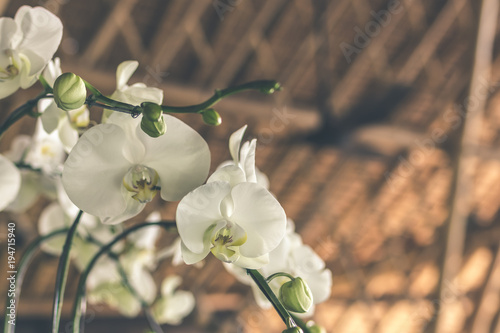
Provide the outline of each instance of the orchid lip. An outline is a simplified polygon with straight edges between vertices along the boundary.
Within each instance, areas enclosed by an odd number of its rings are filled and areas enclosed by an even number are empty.
[[[220,260],[224,262],[231,263],[236,261],[240,258],[239,252],[237,248],[245,243],[247,239],[247,234],[242,228],[235,224],[228,221],[226,221],[226,226],[225,226],[218,230],[213,232],[211,239],[211,247],[210,251]]]
[[[126,190],[132,193],[132,198],[133,198],[141,203],[146,203],[152,201],[156,194],[158,190],[160,190],[158,173],[153,169],[143,165],[135,165],[129,169],[123,178],[123,184]]]

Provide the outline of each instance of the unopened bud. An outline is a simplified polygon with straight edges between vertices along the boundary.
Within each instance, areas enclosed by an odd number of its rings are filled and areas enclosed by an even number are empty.
[[[145,102],[140,105],[143,109],[143,116],[141,122],[141,129],[147,134],[152,137],[158,137],[166,133],[166,124],[163,118],[162,110],[160,105],[153,103],[149,102]]]
[[[222,120],[218,112],[213,109],[207,109],[203,111],[202,112],[203,121],[208,125],[217,126],[221,124]]]
[[[279,291],[279,298],[282,303],[288,310],[299,313],[304,313],[309,310],[313,303],[312,293],[311,291],[303,279],[299,277],[287,282],[282,285]]]
[[[268,94],[272,94],[277,91],[279,91],[281,90],[281,86],[279,82],[273,81],[266,81],[264,85],[259,89],[262,93]]]
[[[308,327],[309,332],[314,333],[326,333],[326,331],[324,327],[318,325],[311,321],[310,320],[307,324],[307,329]]]
[[[78,76],[73,73],[64,73],[58,77],[54,83],[53,89],[54,99],[55,102],[60,109],[67,111],[77,109],[81,107],[85,102],[87,93],[84,81]]]

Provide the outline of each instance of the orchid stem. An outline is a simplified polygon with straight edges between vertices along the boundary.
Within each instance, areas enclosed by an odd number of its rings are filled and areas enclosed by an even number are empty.
[[[261,80],[259,81],[254,81],[233,87],[215,91],[214,95],[204,102],[199,104],[183,107],[163,105],[161,107],[163,113],[200,113],[210,108],[224,98],[237,93],[250,90],[255,90],[267,94],[271,94],[282,89],[278,82],[271,80]],[[117,101],[105,96],[96,88],[86,81],[84,79],[84,82],[87,88],[93,95],[87,99],[86,103],[90,106],[94,105],[111,110],[127,113],[136,116],[142,113],[142,107],[120,102]]]
[[[130,282],[127,276],[127,274],[123,266],[119,260],[119,254],[114,253],[110,250],[107,255],[117,264],[118,270],[122,279],[123,284],[129,291],[141,304],[144,313],[148,321],[150,328],[156,333],[164,333],[161,327],[152,314],[149,305],[140,295]],[[93,243],[101,247],[105,245],[96,239],[89,235],[88,240]]]
[[[7,118],[0,127],[0,138],[3,133],[15,123],[23,117],[33,112],[33,108],[37,105],[38,101],[44,98],[52,98],[53,96],[48,91],[44,91],[34,98],[28,101],[24,104],[15,109],[13,112],[11,112]]]
[[[56,279],[54,299],[53,308],[53,318],[52,333],[59,333],[60,316],[61,317],[63,303],[67,277],[69,266],[71,248],[74,236],[79,223],[83,213],[81,209],[69,230],[64,244],[62,253],[59,262]]]
[[[80,276],[78,284],[72,316],[73,324],[73,333],[83,333],[84,331],[83,323],[81,319],[85,314],[85,304],[86,282],[91,271],[101,256],[109,252],[113,246],[128,235],[142,228],[157,225],[164,227],[166,229],[175,229],[175,222],[168,222],[163,221],[159,222],[148,222],[136,225],[124,231],[104,246],[96,253]]]
[[[247,269],[247,274],[251,276],[251,277],[266,297],[272,304],[275,309],[280,316],[283,321],[287,326],[287,328],[295,327],[297,326],[290,314],[281,303],[269,286],[262,274],[256,270],[251,269]]]
[[[117,256],[112,256],[112,259],[116,261],[120,275],[125,286],[130,292],[140,303],[146,317],[149,325],[152,330],[156,333],[164,333],[161,327],[155,319],[151,312],[149,305],[139,294],[135,288],[131,284],[124,269],[119,260]]]
[[[68,232],[68,228],[64,228],[52,232],[46,235],[37,238],[29,244],[18,263],[17,270],[15,276],[15,292],[12,294],[8,293],[6,301],[4,324],[4,333],[15,333],[15,324],[13,325],[9,323],[10,320],[15,319],[21,291],[22,284],[30,263],[41,244],[50,239],[58,235]],[[7,311],[8,307],[12,305],[14,303],[13,312]]]

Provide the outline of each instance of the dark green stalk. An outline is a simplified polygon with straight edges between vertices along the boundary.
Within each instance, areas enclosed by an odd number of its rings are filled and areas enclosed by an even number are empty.
[[[266,282],[269,283],[275,278],[280,277],[286,277],[290,279],[292,282],[295,278],[292,275],[284,272],[279,272],[271,275],[266,278]]]
[[[161,226],[167,229],[175,228],[175,222],[166,222],[162,221],[160,222],[148,222],[136,225],[124,231],[118,235],[110,242],[101,248],[98,253],[96,253],[80,276],[78,284],[72,316],[73,320],[73,331],[74,333],[78,332],[83,333],[84,329],[80,318],[85,315],[85,305],[86,281],[92,269],[95,265],[100,257],[111,250],[113,246],[128,235],[142,228],[155,225]]]
[[[295,327],[297,326],[294,321],[290,314],[281,303],[272,290],[261,273],[256,270],[251,269],[247,269],[247,274],[250,275],[259,288],[271,303],[283,321],[287,326],[287,328]]]
[[[271,94],[281,89],[280,85],[278,82],[270,80],[261,80],[259,81],[254,81],[233,87],[215,91],[214,95],[204,102],[199,104],[188,106],[179,107],[175,106],[162,105],[162,113],[199,113],[210,108],[224,98],[237,93],[249,90],[256,90],[266,94]],[[142,107],[116,101],[103,95],[100,91],[84,80],[84,82],[87,88],[93,95],[87,99],[86,103],[90,106],[94,105],[112,110],[131,114],[132,115],[138,115],[142,113]]]
[[[164,333],[160,326],[157,322],[152,314],[148,303],[141,297],[137,291],[132,285],[129,280],[123,266],[119,260],[119,255],[110,250],[108,253],[109,257],[116,262],[122,281],[124,285],[135,298],[139,301],[148,321],[150,328],[156,333]],[[101,247],[105,245],[90,235],[86,238],[90,242]]]
[[[216,90],[213,96],[204,102],[196,105],[181,107],[170,106],[162,105],[162,111],[165,113],[198,113],[204,110],[208,109],[217,103],[224,98],[231,95],[241,92],[249,90],[255,90],[260,91],[267,94],[271,94],[278,90],[280,90],[280,86],[278,82],[270,80],[263,80],[259,81],[254,81],[233,87],[220,90]]]
[[[54,298],[53,307],[53,316],[52,333],[59,333],[60,316],[61,317],[63,303],[67,276],[69,267],[70,257],[71,248],[73,240],[75,234],[82,215],[83,211],[80,210],[68,232],[61,256],[59,262],[56,279]]]
[[[300,327],[303,331],[305,333],[311,333],[311,331],[307,325],[307,323],[305,322],[300,318],[294,314],[292,313],[290,313],[291,317],[293,318],[299,328]]]
[[[28,101],[24,104],[17,108],[11,113],[0,127],[0,136],[11,126],[20,119],[24,116],[33,113],[33,108],[37,105],[38,101],[44,98],[50,98],[54,97],[45,91],[44,91],[36,97]]]
[[[15,304],[14,311],[18,310],[17,309],[21,291],[22,284],[26,273],[30,263],[36,253],[36,252],[42,243],[58,235],[66,233],[69,229],[65,228],[63,229],[57,230],[43,236],[40,236],[30,243],[23,254],[17,266],[17,272],[15,276],[15,287],[16,287],[14,295],[11,298],[8,293],[6,301],[6,308],[4,320],[4,333],[15,333],[15,325],[10,325],[9,323],[10,317],[7,308],[11,303]],[[15,311],[13,315],[16,315]]]
[[[119,261],[118,257],[114,256],[112,257],[117,264],[119,272],[122,278],[122,281],[131,294],[141,303],[141,306],[148,321],[150,328],[156,333],[164,333],[162,329],[155,319],[151,312],[149,305],[139,294],[135,288],[131,284],[123,267]]]

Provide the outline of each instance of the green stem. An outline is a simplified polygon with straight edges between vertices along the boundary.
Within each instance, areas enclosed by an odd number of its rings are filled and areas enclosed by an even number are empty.
[[[138,113],[135,111],[137,107],[133,105],[126,103],[120,102],[112,99],[105,96],[96,88],[89,83],[83,79],[85,85],[89,91],[93,94],[93,98],[85,102],[90,106],[97,104],[96,102],[101,102],[105,104],[104,108],[114,108],[115,111],[119,111],[129,113]],[[98,105],[101,106],[103,105]]]
[[[146,317],[149,325],[152,330],[156,333],[164,333],[161,327],[157,322],[151,312],[149,305],[140,295],[137,291],[131,284],[124,269],[119,260],[117,256],[112,256],[113,259],[117,264],[119,272],[122,278],[122,281],[131,294],[139,301]]]
[[[198,113],[211,107],[217,103],[224,98],[231,95],[241,92],[249,90],[257,90],[262,92],[268,94],[274,93],[275,91],[280,90],[280,86],[278,82],[270,80],[263,80],[259,81],[254,81],[233,87],[228,88],[221,90],[216,90],[213,96],[204,102],[196,105],[181,107],[170,106],[162,105],[162,111],[165,113]]]
[[[66,233],[69,230],[66,228],[64,229],[57,230],[43,236],[40,236],[30,243],[23,254],[17,266],[17,271],[15,277],[15,293],[13,294],[8,293],[6,301],[6,310],[10,304],[14,304],[14,310],[13,315],[16,316],[16,312],[21,291],[22,284],[28,268],[30,263],[37,251],[41,244],[50,239],[58,235]],[[4,333],[15,333],[15,325],[10,325],[9,322],[10,319],[9,312],[5,310],[4,325]]]
[[[271,94],[281,89],[280,85],[278,82],[271,80],[261,80],[259,81],[254,81],[221,90],[216,90],[213,96],[204,102],[199,104],[188,106],[179,107],[175,106],[162,105],[162,109],[163,113],[199,113],[213,106],[225,97],[241,92],[249,90],[256,90],[266,94]],[[87,99],[86,103],[90,106],[94,105],[109,109],[134,115],[138,115],[142,113],[142,107],[116,101],[103,95],[99,90],[84,80],[87,89],[94,95]]]
[[[295,327],[297,326],[294,321],[290,314],[281,303],[267,283],[265,278],[256,270],[251,269],[247,269],[247,274],[250,275],[259,288],[271,303],[282,319],[287,326],[287,328]]]
[[[290,279],[292,282],[295,278],[292,275],[284,272],[277,272],[279,273],[275,273],[266,278],[266,282],[269,283],[275,278],[280,277],[286,277]]]
[[[132,285],[129,280],[123,266],[119,260],[119,255],[110,250],[107,255],[117,264],[118,270],[122,279],[124,285],[135,298],[139,301],[148,321],[149,326],[154,332],[159,333],[164,333],[160,326],[157,322],[152,314],[148,303],[146,302]],[[87,240],[101,247],[106,245],[94,238],[90,235],[88,235]]]
[[[311,331],[307,325],[307,323],[305,322],[300,318],[295,315],[296,314],[290,313],[291,317],[293,318],[299,328],[300,327],[304,332],[305,333],[311,333]]]
[[[148,222],[136,225],[124,231],[118,235],[110,242],[101,248],[98,253],[96,253],[80,276],[78,284],[72,316],[73,322],[73,331],[74,333],[78,332],[83,333],[84,329],[80,318],[85,315],[85,303],[86,281],[91,271],[101,256],[111,250],[113,246],[128,235],[142,228],[150,226],[158,225],[168,229],[175,228],[175,222],[166,222],[162,221],[160,222]]]
[[[20,119],[24,116],[29,114],[33,112],[33,109],[37,104],[40,99],[46,98],[50,98],[54,97],[44,90],[43,92],[36,97],[28,101],[24,104],[17,108],[11,113],[0,127],[0,136],[11,126]]]
[[[80,210],[72,225],[69,230],[64,244],[62,253],[59,262],[56,278],[55,290],[53,308],[53,318],[52,333],[59,333],[60,316],[61,317],[63,303],[67,277],[69,266],[71,248],[73,240],[75,234],[83,212],[84,211]]]

